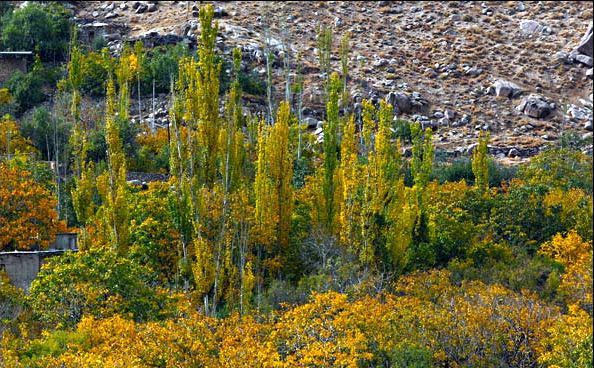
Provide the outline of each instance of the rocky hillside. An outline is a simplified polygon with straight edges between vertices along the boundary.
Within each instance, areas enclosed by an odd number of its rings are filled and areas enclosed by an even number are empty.
[[[394,104],[399,115],[434,128],[437,147],[453,154],[466,154],[481,130],[490,130],[492,138],[490,151],[504,161],[516,162],[531,156],[548,143],[556,141],[564,131],[573,131],[590,141],[592,136],[592,38],[591,23],[593,7],[591,2],[475,2],[463,1],[441,2],[404,2],[394,1],[346,2],[214,2],[220,27],[220,46],[224,53],[237,46],[242,46],[246,65],[265,75],[264,45],[266,32],[270,34],[277,56],[283,49],[281,40],[286,39],[292,61],[298,53],[303,59],[306,85],[304,106],[313,127],[322,118],[321,79],[316,53],[316,27],[325,24],[332,27],[335,37],[332,62],[335,69],[339,70],[338,43],[341,35],[348,31],[351,35],[350,76],[351,95],[357,101],[363,98],[387,99]],[[105,36],[116,53],[123,39],[144,39],[146,44],[181,42],[195,43],[200,30],[197,10],[202,2],[182,1],[160,2],[104,2],[86,1],[73,4],[78,23],[82,26],[104,23],[118,30]],[[282,61],[275,64],[276,91],[283,93]]]

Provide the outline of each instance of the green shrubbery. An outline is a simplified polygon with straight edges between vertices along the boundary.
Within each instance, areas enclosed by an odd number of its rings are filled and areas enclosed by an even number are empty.
[[[106,249],[94,249],[83,252],[67,253],[60,257],[50,258],[44,266],[31,286],[29,300],[34,314],[41,322],[51,325],[74,326],[83,315],[92,315],[96,317],[106,317],[116,314],[128,314],[138,322],[158,318],[165,310],[166,298],[158,294],[157,290],[152,288],[148,270],[125,258],[118,257],[116,253]]]
[[[69,14],[59,2],[51,2],[44,4],[37,2],[30,2],[23,8],[4,10],[0,24],[0,40],[3,49],[15,51],[33,51],[38,50],[44,60],[63,60],[67,57],[70,29]]]

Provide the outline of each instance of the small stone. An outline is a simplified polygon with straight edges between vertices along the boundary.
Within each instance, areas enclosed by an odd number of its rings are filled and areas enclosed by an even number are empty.
[[[137,14],[141,14],[145,12],[148,8],[148,5],[147,5],[143,3],[139,3],[139,4],[136,8],[135,13]]]
[[[225,17],[229,15],[225,8],[221,7],[216,7],[214,11],[214,17],[217,18],[221,18]]]
[[[447,119],[451,120],[455,119],[456,113],[455,111],[450,109],[446,109],[444,114]]]
[[[543,31],[545,27],[536,21],[532,20],[522,20],[520,23],[520,28],[522,32],[526,34],[530,34],[539,33]]]
[[[520,156],[520,152],[515,148],[511,148],[513,149],[510,149],[508,153],[508,157],[516,157]]]

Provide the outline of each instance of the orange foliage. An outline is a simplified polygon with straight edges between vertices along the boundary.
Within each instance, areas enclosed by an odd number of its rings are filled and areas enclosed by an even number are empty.
[[[29,172],[0,162],[0,230],[0,250],[9,249],[15,249],[26,250],[36,245],[45,249],[55,238],[56,233],[64,229],[64,224],[58,220],[58,215],[56,211],[56,201],[49,190],[38,184]]]

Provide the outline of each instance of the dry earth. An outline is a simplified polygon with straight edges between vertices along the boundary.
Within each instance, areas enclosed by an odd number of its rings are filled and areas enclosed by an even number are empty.
[[[556,141],[564,130],[571,130],[590,140],[592,127],[592,80],[585,75],[590,67],[568,60],[567,54],[574,50],[592,22],[593,6],[591,2],[542,1],[538,2],[475,2],[463,1],[441,2],[409,2],[393,1],[347,2],[329,1],[325,2],[212,2],[219,13],[220,38],[219,46],[226,52],[237,46],[243,47],[246,64],[264,75],[265,67],[262,50],[267,29],[280,51],[280,40],[286,39],[293,61],[297,52],[302,56],[306,80],[305,105],[316,119],[322,119],[321,80],[316,53],[316,28],[324,23],[332,28],[335,34],[333,68],[339,70],[338,43],[342,34],[349,32],[351,37],[350,78],[351,97],[383,99],[390,91],[403,92],[426,104],[423,109],[405,114],[407,118],[420,120],[436,129],[435,140],[439,148],[454,153],[467,153],[482,128],[492,132],[491,152],[506,161],[518,161],[534,154],[548,143]],[[78,23],[101,22],[123,24],[123,39],[147,39],[151,37],[185,37],[192,42],[200,31],[196,10],[206,2],[181,1],[163,2],[107,2],[86,1],[74,3]],[[516,109],[522,98],[536,92],[554,108],[546,118],[532,118]],[[524,91],[521,97],[509,98],[488,94],[488,88],[498,79],[513,82]],[[282,93],[283,74],[280,63],[275,70],[276,90]],[[563,114],[568,107],[577,111],[573,114]],[[120,41],[111,41],[111,47],[117,47]]]

